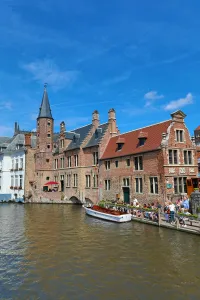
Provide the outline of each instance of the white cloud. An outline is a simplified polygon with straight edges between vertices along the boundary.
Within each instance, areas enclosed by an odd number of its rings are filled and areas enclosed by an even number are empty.
[[[144,96],[144,97],[147,101],[145,105],[147,107],[151,105],[152,103],[152,101],[160,99],[163,99],[164,97],[165,96],[161,94],[159,95],[157,91],[149,91],[151,92],[147,92]]]
[[[44,60],[37,60],[37,61],[22,65],[22,68],[28,72],[32,75],[34,80],[41,82],[43,84],[46,82],[56,90],[61,89],[73,83],[77,78],[79,72],[77,71],[71,70],[73,71],[66,70],[62,70],[51,60],[46,59]]]
[[[9,102],[6,101],[4,102],[0,102],[0,110],[7,109],[8,110],[12,110],[12,106],[11,102],[7,101]]]
[[[125,81],[129,79],[131,75],[131,72],[127,72],[123,74],[106,80],[103,82],[104,87],[105,86],[107,86],[119,83]]]
[[[193,95],[190,93],[188,93],[185,98],[180,98],[180,99],[169,102],[164,108],[166,110],[176,110],[180,108],[193,103]]]

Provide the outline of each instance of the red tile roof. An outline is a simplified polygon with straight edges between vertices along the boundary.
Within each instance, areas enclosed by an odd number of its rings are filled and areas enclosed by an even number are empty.
[[[136,154],[149,151],[155,150],[159,148],[162,140],[162,133],[167,133],[168,128],[172,122],[172,120],[168,120],[163,122],[151,125],[147,127],[138,129],[127,133],[121,134],[117,136],[111,138],[101,158],[101,159],[105,159],[117,157],[124,156],[132,154]],[[147,138],[143,146],[139,146],[139,133],[144,130],[145,134],[147,134]],[[119,138],[125,138],[125,142],[121,150],[117,150],[117,145],[116,143]]]
[[[200,130],[200,124],[195,130],[196,132],[196,130]]]

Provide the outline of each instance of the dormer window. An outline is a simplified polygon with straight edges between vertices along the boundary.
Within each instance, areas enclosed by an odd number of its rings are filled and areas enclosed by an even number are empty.
[[[139,146],[143,146],[145,143],[148,137],[148,133],[146,132],[142,132],[142,130],[139,134],[138,138],[139,142]]]
[[[119,137],[116,142],[117,146],[117,151],[123,150],[122,149],[125,142],[125,139],[120,137]]]
[[[76,136],[74,135],[73,139],[73,143],[76,143]]]

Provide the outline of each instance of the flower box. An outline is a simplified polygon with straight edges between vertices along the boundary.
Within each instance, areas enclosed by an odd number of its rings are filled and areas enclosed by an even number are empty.
[[[13,186],[10,186],[10,189],[13,189]]]
[[[20,186],[17,188],[20,190],[23,188]]]
[[[23,169],[24,168],[19,168],[19,171],[22,171]]]
[[[15,185],[14,189],[18,189],[17,185],[16,187]]]

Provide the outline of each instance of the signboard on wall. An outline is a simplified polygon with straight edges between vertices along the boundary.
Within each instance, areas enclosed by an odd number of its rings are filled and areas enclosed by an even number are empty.
[[[172,188],[172,184],[167,183],[166,187],[168,188],[166,189],[171,189]]]

